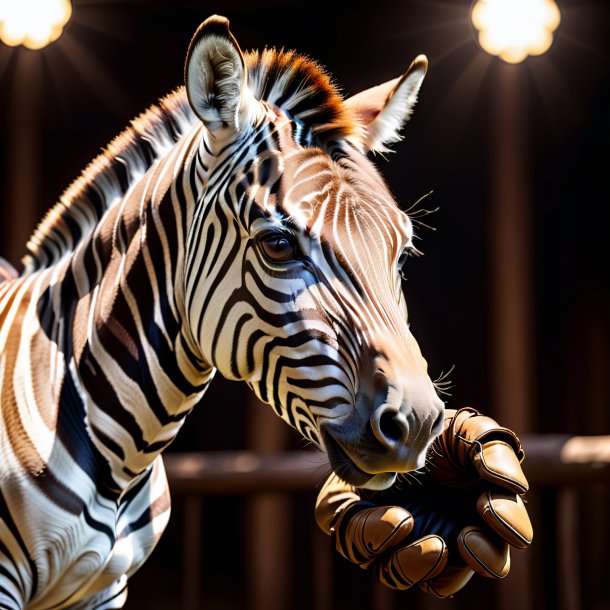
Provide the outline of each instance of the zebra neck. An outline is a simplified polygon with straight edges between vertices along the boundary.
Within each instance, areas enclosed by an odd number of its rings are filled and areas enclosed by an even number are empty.
[[[65,264],[62,282],[54,287],[62,296],[53,296],[49,302],[61,302],[59,314],[63,317],[64,336],[56,339],[62,342],[76,390],[60,405],[60,409],[76,408],[69,404],[77,399],[82,403],[86,427],[93,447],[110,465],[113,478],[119,488],[124,488],[149,467],[160,452],[174,439],[186,416],[202,396],[214,372],[201,358],[187,330],[183,310],[182,274],[185,238],[203,176],[194,136],[179,143],[140,180],[109,212],[92,235]]]

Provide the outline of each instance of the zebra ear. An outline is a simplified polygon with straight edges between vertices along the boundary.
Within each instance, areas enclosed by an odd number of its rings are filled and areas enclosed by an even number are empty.
[[[207,19],[199,26],[192,39],[188,50],[185,67],[185,77],[187,96],[192,109],[214,136],[222,130],[239,131],[251,120],[254,108],[258,104],[247,87],[247,70],[241,49],[229,29],[229,21],[225,17],[214,15]]]
[[[389,145],[402,139],[400,131],[410,117],[417,99],[417,95],[426,73],[428,62],[424,55],[419,55],[412,63],[403,76],[363,91],[346,100],[346,104],[356,115],[366,129],[366,135],[361,142],[366,151],[381,152],[389,152]]]

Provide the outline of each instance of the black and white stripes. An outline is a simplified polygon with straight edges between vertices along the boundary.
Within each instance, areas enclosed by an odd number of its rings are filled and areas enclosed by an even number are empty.
[[[143,564],[169,519],[169,498],[161,456],[216,373],[244,381],[301,435],[327,450],[332,467],[349,482],[378,489],[391,483],[396,472],[420,467],[443,411],[408,325],[397,265],[412,239],[412,223],[397,207],[377,171],[364,155],[372,146],[378,118],[397,133],[404,118],[394,107],[384,116],[387,100],[408,84],[411,105],[422,78],[421,59],[398,81],[371,96],[371,106],[343,100],[320,67],[293,52],[267,51],[242,55],[223,18],[212,17],[198,30],[187,57],[186,85],[135,120],[63,195],[32,236],[20,276],[5,268],[0,276],[0,609],[120,608],[125,603],[127,578]]]

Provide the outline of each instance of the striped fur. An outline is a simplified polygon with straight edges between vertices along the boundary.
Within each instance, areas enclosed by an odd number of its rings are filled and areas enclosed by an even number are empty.
[[[293,53],[269,50],[243,57],[223,18],[213,17],[198,30],[187,59],[187,90],[179,89],[135,120],[65,193],[31,237],[20,277],[6,268],[0,277],[0,609],[120,608],[125,603],[127,578],[143,564],[165,528],[171,507],[160,453],[175,437],[191,409],[200,400],[216,371],[227,378],[242,380],[306,438],[326,449],[333,468],[349,482],[372,487],[388,486],[397,472],[419,467],[443,414],[418,347],[408,328],[397,263],[411,244],[412,226],[363,152],[368,123],[345,103],[318,65]]]

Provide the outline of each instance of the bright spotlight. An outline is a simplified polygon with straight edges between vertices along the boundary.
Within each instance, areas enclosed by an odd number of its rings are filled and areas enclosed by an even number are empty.
[[[31,49],[40,49],[57,39],[61,34],[72,13],[72,8],[70,0],[0,0],[0,40],[10,46],[22,45]]]
[[[471,16],[473,24],[479,32],[479,43],[483,49],[509,63],[519,63],[529,55],[541,55],[551,46],[554,32],[560,23],[560,11],[554,0],[478,0],[472,10]]]

